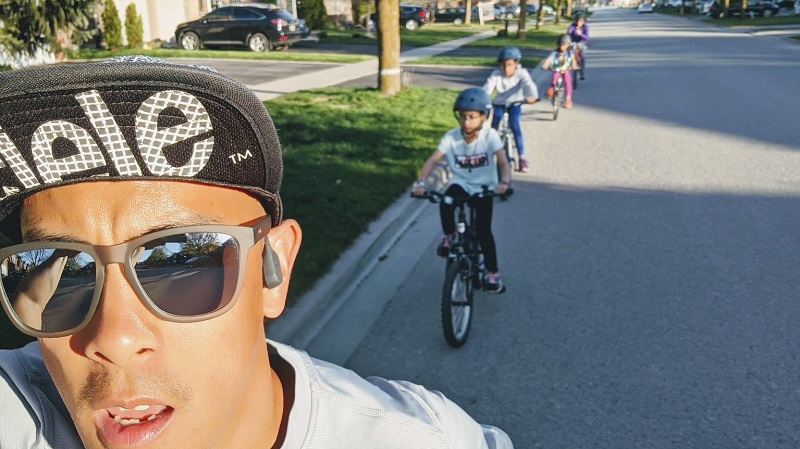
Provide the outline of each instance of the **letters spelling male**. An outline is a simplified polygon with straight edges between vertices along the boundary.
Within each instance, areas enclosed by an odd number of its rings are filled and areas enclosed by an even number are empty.
[[[0,124],[0,169],[10,167],[23,189],[39,186],[41,181],[46,184],[62,181],[63,177],[106,166],[109,162],[120,176],[142,176],[142,170],[112,114],[98,92],[91,90],[74,96],[88,118],[111,160],[106,161],[102,151],[89,131],[69,121],[57,120],[41,124],[30,137],[31,152],[34,159],[35,167],[30,167]],[[209,160],[214,146],[213,129],[210,116],[199,100],[189,93],[173,90],[167,90],[156,93],[145,100],[138,109],[135,119],[136,131],[136,146],[147,169],[152,175],[163,176],[192,177],[205,167]],[[209,135],[193,144],[193,151],[187,163],[181,166],[173,166],[164,155],[165,147],[205,134]],[[177,108],[186,118],[186,122],[180,125],[158,129],[158,115],[168,108]],[[68,139],[75,147],[78,153],[57,159],[54,155],[53,146],[58,138]],[[19,193],[20,189],[16,186],[2,185],[3,197]],[[236,154],[229,156],[233,163],[251,156],[248,151],[244,154]]]

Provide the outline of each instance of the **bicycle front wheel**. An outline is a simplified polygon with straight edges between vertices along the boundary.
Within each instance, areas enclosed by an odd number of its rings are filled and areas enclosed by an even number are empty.
[[[471,327],[473,300],[473,280],[470,275],[466,258],[461,257],[454,260],[448,260],[443,291],[441,314],[445,339],[449,345],[456,348],[461,347],[466,341]]]
[[[553,121],[557,120],[559,109],[561,105],[562,101],[562,95],[561,90],[557,90],[556,94],[554,96],[552,101],[553,109]]]

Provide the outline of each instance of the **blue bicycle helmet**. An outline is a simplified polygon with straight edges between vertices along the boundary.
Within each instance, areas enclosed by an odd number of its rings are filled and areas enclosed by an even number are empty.
[[[572,42],[571,38],[569,34],[564,34],[560,36],[559,37],[557,43],[558,46],[566,45],[570,45]]]
[[[519,48],[511,46],[509,46],[501,49],[497,59],[499,63],[507,60],[511,60],[520,61],[522,57],[522,54]]]
[[[492,108],[491,96],[481,88],[468,88],[459,94],[454,104],[453,109],[454,112],[465,110],[470,111],[478,111],[484,114],[488,115]]]

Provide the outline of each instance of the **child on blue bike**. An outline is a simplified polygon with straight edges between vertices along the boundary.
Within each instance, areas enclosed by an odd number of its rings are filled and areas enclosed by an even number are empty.
[[[437,148],[425,163],[421,171],[419,179],[414,183],[412,194],[418,196],[424,195],[426,188],[425,181],[438,163],[445,159],[453,175],[444,194],[451,197],[462,197],[482,192],[484,186],[491,188],[497,194],[505,194],[510,182],[510,169],[499,135],[495,129],[484,126],[492,107],[491,98],[486,92],[478,88],[470,88],[460,93],[455,102],[453,109],[460,126],[452,129],[443,136]],[[495,243],[491,228],[493,205],[493,196],[487,196],[476,200],[470,204],[476,212],[476,223],[477,237],[482,250],[487,271],[486,280],[486,291],[502,294],[506,290],[499,273]],[[444,237],[436,252],[441,256],[447,256],[456,231],[454,205],[441,201],[440,206],[440,214]],[[501,175],[498,181],[497,169],[499,165]]]
[[[524,101],[528,104],[532,104],[538,101],[538,90],[528,71],[521,66],[522,52],[516,47],[506,47],[500,50],[497,60],[500,67],[492,71],[482,87],[489,95],[496,93],[493,103],[502,107],[495,106],[492,118],[492,128],[497,129],[503,116],[503,105]],[[529,172],[529,165],[527,160],[524,156],[525,147],[520,124],[521,106],[513,106],[508,109],[509,115],[509,126],[514,136],[519,159],[519,170],[523,172]]]
[[[572,96],[573,90],[572,70],[579,70],[576,57],[571,49],[571,38],[567,33],[559,37],[557,43],[557,48],[546,58],[542,64],[543,70],[553,70],[550,86],[547,91],[547,98],[552,99],[555,93],[555,87],[559,78],[563,76],[566,98],[564,106],[568,109],[572,108],[573,104]]]

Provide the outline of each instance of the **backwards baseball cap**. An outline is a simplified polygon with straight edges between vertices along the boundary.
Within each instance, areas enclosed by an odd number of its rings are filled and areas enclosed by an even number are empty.
[[[260,200],[271,217],[273,226],[282,220],[282,207],[279,192],[282,176],[282,155],[276,130],[264,105],[242,84],[207,67],[180,65],[144,56],[128,56],[103,61],[28,68],[0,73],[0,229],[11,241],[21,241],[19,207],[25,198],[44,189],[82,182],[117,180],[177,180],[229,187],[246,191]]]

